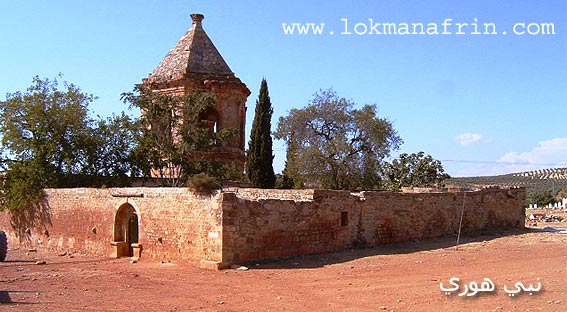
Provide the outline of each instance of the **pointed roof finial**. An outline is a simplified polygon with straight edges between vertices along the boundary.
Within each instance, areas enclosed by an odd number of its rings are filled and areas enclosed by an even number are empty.
[[[204,16],[205,15],[196,13],[194,14],[190,14],[190,16],[192,20],[192,24],[196,26],[201,26],[202,22],[203,18],[204,20]]]
[[[155,83],[171,81],[179,79],[186,78],[188,73],[195,74],[215,75],[224,76],[235,76],[200,24],[204,18],[204,14],[190,14],[192,21],[192,26],[187,32],[169,52],[160,63],[148,77],[148,82]]]

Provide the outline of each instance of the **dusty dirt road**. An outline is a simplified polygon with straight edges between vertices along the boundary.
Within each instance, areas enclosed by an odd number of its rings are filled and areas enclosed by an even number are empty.
[[[63,256],[53,253],[31,252],[27,250],[9,250],[7,262],[0,263],[0,311],[7,311],[567,311],[567,234],[527,230],[498,233],[462,239],[463,244],[456,250],[454,237],[443,238],[383,246],[369,249],[351,250],[331,254],[291,258],[283,261],[248,265],[250,270],[205,271],[188,265],[155,263],[150,259],[131,264],[129,259],[95,258],[77,254]],[[496,288],[492,291],[479,292],[473,296],[458,296],[473,281],[479,285],[488,277]],[[505,285],[511,290],[518,281],[525,285],[541,283],[542,289],[530,294],[524,290],[512,297],[502,289]],[[440,286],[450,287],[450,277],[459,277],[459,290],[448,296],[441,291]],[[35,261],[47,261],[42,266]]]

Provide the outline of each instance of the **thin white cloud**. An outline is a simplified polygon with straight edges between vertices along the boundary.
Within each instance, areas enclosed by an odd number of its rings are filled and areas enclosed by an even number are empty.
[[[480,134],[476,133],[463,133],[455,137],[455,138],[460,144],[465,146],[470,145],[478,144],[484,141],[484,137]]]
[[[543,168],[558,167],[567,167],[567,138],[555,138],[539,142],[538,145],[531,150],[526,152],[510,152],[506,153],[498,159],[498,161],[514,165]]]
[[[553,139],[541,141],[529,151],[519,152],[514,151],[508,152],[503,155],[495,162],[477,163],[468,164],[455,170],[454,176],[490,176],[539,170],[544,169],[567,167],[567,138],[553,138]]]

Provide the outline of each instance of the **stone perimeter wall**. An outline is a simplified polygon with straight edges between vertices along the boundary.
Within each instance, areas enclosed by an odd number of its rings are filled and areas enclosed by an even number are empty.
[[[51,189],[46,190],[51,218],[51,225],[47,225],[47,235],[42,229],[34,228],[21,244],[23,248],[33,248],[57,251],[81,252],[93,255],[109,256],[113,252],[111,243],[114,239],[114,230],[115,218],[120,207],[129,205],[134,208],[138,217],[139,243],[143,246],[142,257],[155,259],[159,261],[181,261],[199,264],[201,260],[206,261],[221,262],[221,237],[222,223],[221,196],[205,197],[196,196],[188,188],[163,188],[141,187],[139,188],[120,188],[98,189],[91,188]],[[20,246],[20,240],[11,229],[8,213],[0,213],[0,228],[8,232],[10,246]]]
[[[462,225],[463,232],[473,232],[491,228],[524,228],[525,210],[524,206],[525,188],[505,189],[491,188],[473,192],[435,193],[360,192],[314,190],[292,191],[273,191],[245,189],[223,194],[223,262],[228,263],[246,262],[258,259],[283,257],[300,254],[320,253],[355,247],[361,247],[433,237],[457,233],[464,201],[464,211]]]
[[[463,231],[468,232],[492,228],[523,228],[525,189],[486,189],[474,192],[432,193],[362,192],[315,190],[272,190],[229,188],[213,196],[197,196],[188,188],[161,188],[141,187],[133,188],[90,189],[84,188],[46,190],[51,220],[46,232],[39,228],[33,229],[23,242],[24,247],[61,251],[80,252],[103,256],[112,254],[111,242],[115,239],[115,220],[121,207],[130,206],[134,208],[138,217],[139,243],[143,246],[142,257],[169,262],[181,261],[214,268],[261,259],[316,253],[438,236],[455,233],[458,229],[464,200]],[[0,229],[7,230],[11,246],[18,246],[19,240],[11,229],[8,215],[0,212]]]

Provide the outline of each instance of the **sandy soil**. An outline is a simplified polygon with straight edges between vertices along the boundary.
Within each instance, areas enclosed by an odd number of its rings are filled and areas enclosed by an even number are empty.
[[[445,311],[567,311],[567,234],[540,231],[543,226],[567,227],[567,223],[539,224],[540,229],[500,232],[482,236],[461,238],[462,244],[455,248],[455,237],[449,237],[382,246],[376,248],[345,251],[331,254],[297,257],[274,262],[248,264],[249,270],[208,271],[181,264],[164,264],[143,259],[137,263],[130,263],[129,259],[96,258],[78,254],[62,255],[24,250],[9,250],[7,261],[0,264],[0,311]],[[473,296],[458,296],[465,286],[476,281],[479,285],[488,277],[496,288],[492,291],[479,292]],[[504,285],[513,290],[518,281],[525,285],[541,283],[542,289],[531,294],[523,291],[511,297],[504,290]],[[440,282],[447,288],[451,277],[458,277],[460,288],[449,296],[440,290]],[[35,264],[43,260],[46,264]]]

